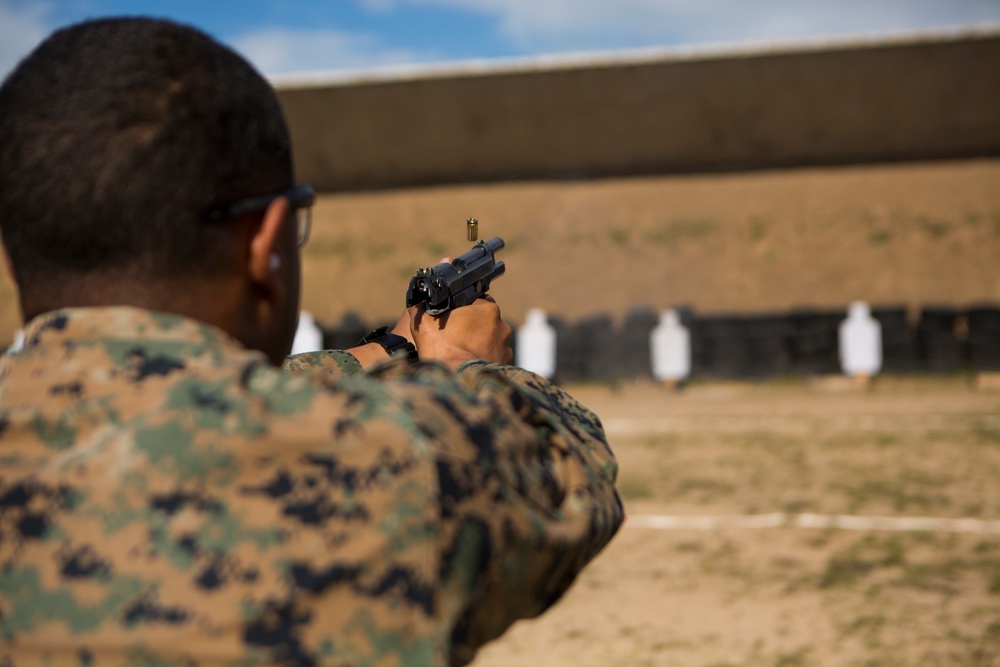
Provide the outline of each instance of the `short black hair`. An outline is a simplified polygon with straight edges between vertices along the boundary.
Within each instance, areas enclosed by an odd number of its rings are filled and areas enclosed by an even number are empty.
[[[0,88],[0,232],[20,288],[42,289],[77,273],[128,271],[131,276],[154,280],[168,279],[179,274],[212,275],[232,240],[232,225],[207,222],[205,213],[214,206],[288,187],[292,182],[290,138],[274,90],[244,58],[199,30],[169,21],[138,17],[91,20],[55,32],[22,61]]]

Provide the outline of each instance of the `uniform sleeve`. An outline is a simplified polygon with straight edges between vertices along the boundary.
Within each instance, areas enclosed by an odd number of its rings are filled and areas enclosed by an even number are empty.
[[[623,507],[614,485],[618,468],[597,416],[564,392],[541,377],[518,368],[473,361],[451,375],[445,368],[416,370],[415,379],[427,381],[437,374],[437,405],[447,414],[422,409],[423,429],[434,436],[443,420],[459,425],[462,437],[451,431],[432,438],[439,487],[440,547],[439,613],[452,622],[449,658],[452,665],[468,664],[482,645],[500,635],[517,619],[536,616],[553,604],[569,587],[583,567],[610,541],[624,519]]]
[[[281,368],[284,373],[293,375],[306,374],[318,374],[329,380],[334,380],[345,375],[351,375],[362,372],[362,367],[358,359],[348,352],[339,350],[307,352],[287,357]]]

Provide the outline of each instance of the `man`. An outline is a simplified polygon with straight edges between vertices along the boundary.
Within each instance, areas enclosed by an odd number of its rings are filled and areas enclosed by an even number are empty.
[[[517,619],[537,615],[554,602],[617,530],[624,515],[613,485],[616,469],[597,417],[543,379],[510,366],[509,330],[493,301],[484,299],[436,320],[416,307],[405,312],[394,332],[417,346],[421,362],[389,358],[380,340],[343,352],[312,353],[288,359],[299,306],[299,249],[306,239],[311,189],[293,184],[289,139],[274,92],[242,58],[193,29],[163,21],[122,19],[84,23],[55,33],[18,66],[0,89],[0,228],[26,323],[24,348],[0,362],[0,665],[251,665],[461,665]]]

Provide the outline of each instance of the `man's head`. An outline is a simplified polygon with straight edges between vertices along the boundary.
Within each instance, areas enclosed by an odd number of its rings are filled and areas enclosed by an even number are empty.
[[[247,268],[247,248],[265,211],[223,220],[210,220],[212,210],[239,200],[276,192],[293,185],[289,136],[273,89],[243,58],[197,30],[162,20],[128,18],[92,21],[57,31],[29,55],[0,87],[0,228],[27,318],[53,306],[78,305],[81,299],[68,293],[84,284],[95,304],[116,300],[114,286],[126,281],[148,291],[169,295],[171,285],[211,284]],[[277,254],[284,265],[283,301],[276,310],[291,311],[291,330],[298,304],[298,266],[292,225],[284,224],[266,254]]]

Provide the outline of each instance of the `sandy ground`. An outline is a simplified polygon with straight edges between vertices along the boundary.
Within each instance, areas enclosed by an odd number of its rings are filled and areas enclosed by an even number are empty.
[[[641,303],[659,308],[686,303],[701,312],[782,310],[803,305],[842,307],[855,298],[881,304],[975,303],[1000,299],[1000,159],[729,174],[439,187],[321,196],[316,206],[313,236],[304,253],[304,306],[326,323],[336,323],[347,311],[358,311],[370,322],[394,319],[402,307],[406,286],[417,267],[466,251],[465,219],[477,215],[483,237],[502,236],[508,244],[502,254],[509,271],[492,289],[509,320],[517,324],[529,307],[541,307],[570,319],[605,312],[617,315]],[[13,287],[6,275],[0,277],[0,344],[20,325]]]
[[[865,515],[1000,518],[1000,494],[995,481],[1000,471],[1000,393],[973,391],[967,378],[883,380],[868,391],[845,388],[841,383],[699,384],[680,394],[644,384],[572,388],[605,419],[621,464],[621,488],[632,520],[561,601],[538,620],[522,622],[482,652],[474,665],[487,667],[675,665],[679,667],[905,666],[1000,665],[1000,534],[899,533],[785,528],[662,531],[640,527],[635,518],[652,514],[726,516],[783,511]]]

